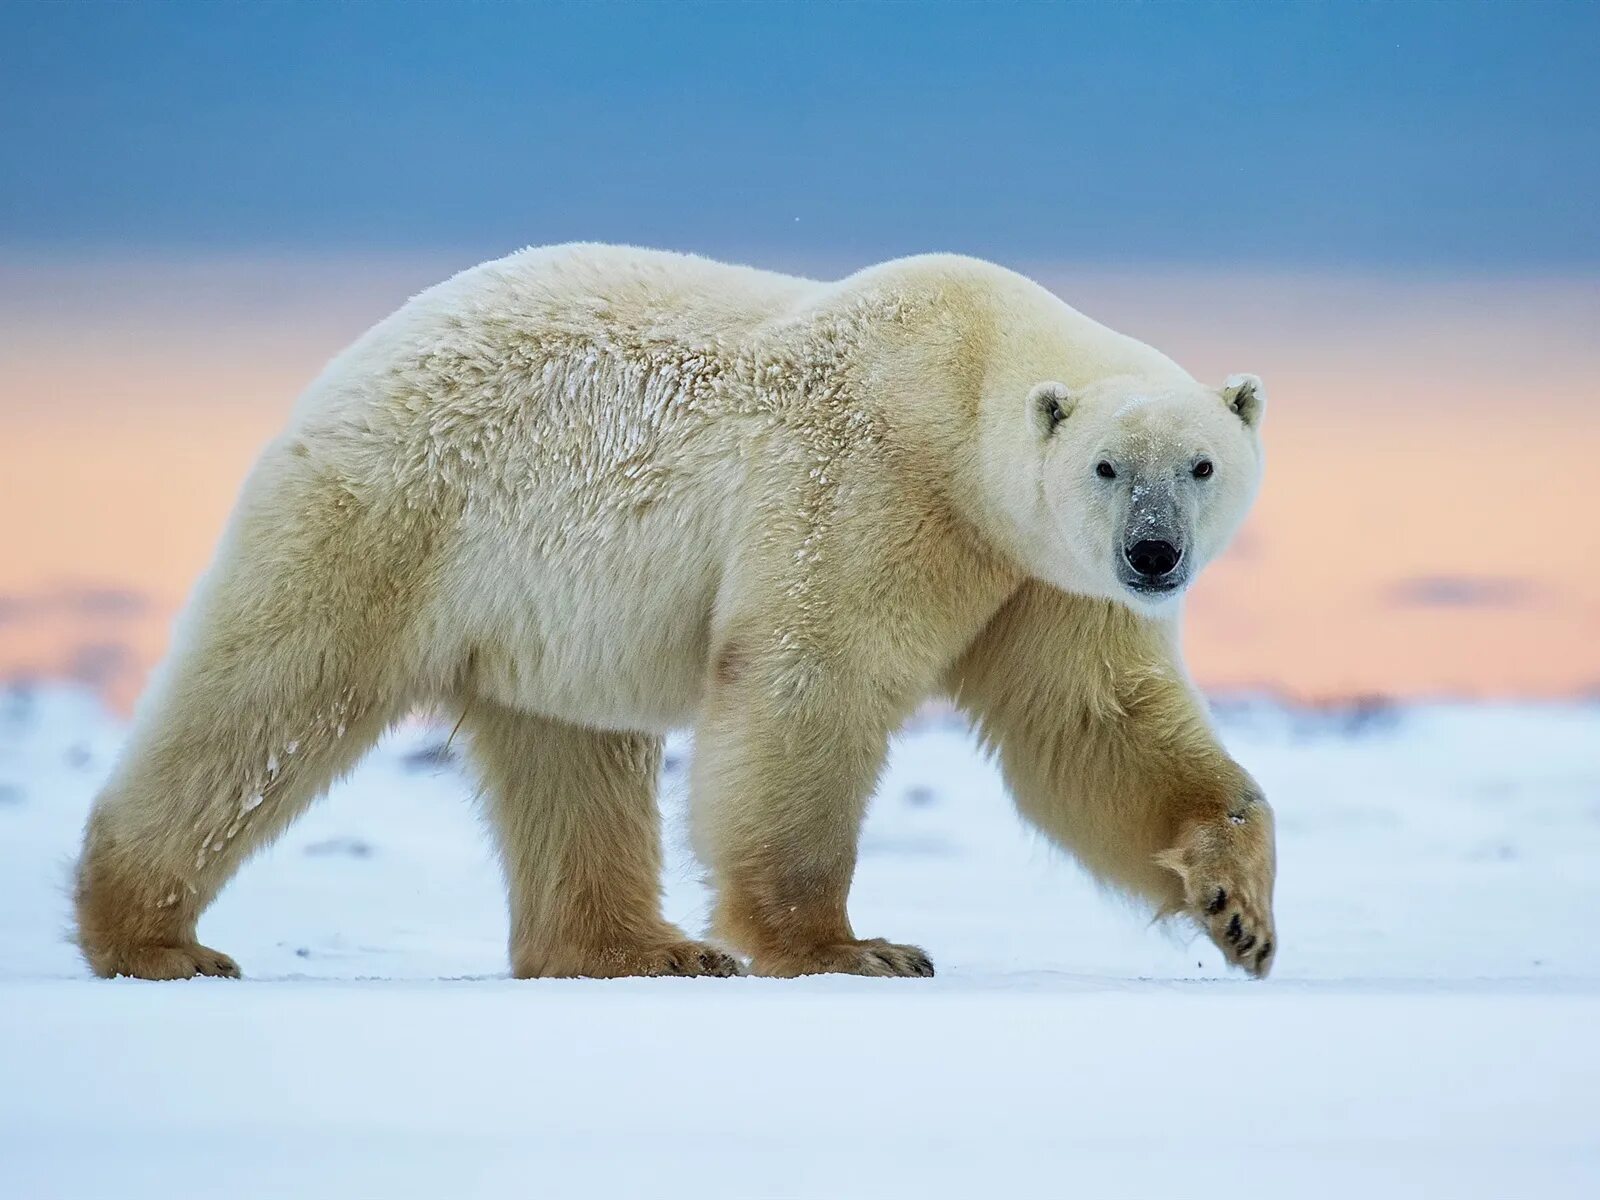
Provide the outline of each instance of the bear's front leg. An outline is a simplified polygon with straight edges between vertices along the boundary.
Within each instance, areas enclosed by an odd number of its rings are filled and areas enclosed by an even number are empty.
[[[1204,722],[1199,699],[1180,684],[1143,681],[1140,698],[1116,711],[1079,714],[1053,745],[1031,745],[1023,738],[1009,737],[1000,754],[1021,810],[1101,878],[1149,898],[1162,916],[1184,915],[1203,928],[1230,962],[1261,978],[1271,969],[1277,942],[1274,924],[1275,841],[1273,811],[1250,776],[1224,752]]]
[[[933,965],[921,948],[855,936],[846,911],[864,810],[887,749],[889,719],[861,690],[825,671],[749,661],[725,654],[697,731],[692,792],[698,841],[712,868],[718,892],[712,933],[749,956],[755,974],[784,977],[829,973],[877,976],[932,976]]]
[[[1113,605],[1030,583],[1005,606],[952,671],[952,691],[997,754],[1019,810],[1103,881],[1147,900],[1162,915],[1186,914],[1204,928],[1231,962],[1260,977],[1271,969],[1277,946],[1272,907],[1275,866],[1273,813],[1258,787],[1218,742],[1201,699],[1182,671],[1172,630]]]

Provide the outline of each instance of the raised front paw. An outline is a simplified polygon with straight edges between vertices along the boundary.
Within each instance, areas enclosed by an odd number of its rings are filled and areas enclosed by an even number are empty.
[[[836,973],[882,977],[932,977],[935,969],[926,953],[916,946],[891,943],[882,939],[867,939],[835,943],[777,954],[757,954],[753,962],[754,974],[788,978],[806,975]]]
[[[1271,970],[1277,946],[1272,907],[1275,872],[1275,847],[1272,811],[1265,801],[1252,796],[1218,817],[1189,824],[1174,847],[1157,855],[1157,861],[1180,876],[1183,894],[1181,910],[1202,925],[1229,961],[1261,978]]]

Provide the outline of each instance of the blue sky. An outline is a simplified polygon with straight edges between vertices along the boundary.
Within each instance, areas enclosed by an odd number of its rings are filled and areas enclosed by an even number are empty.
[[[590,238],[684,249],[830,277],[903,252],[963,250],[1022,269],[1111,326],[1153,341],[1206,380],[1253,369],[1269,380],[1271,467],[1240,551],[1213,565],[1189,612],[1189,662],[1209,686],[1280,686],[1298,694],[1567,694],[1600,680],[1600,564],[1571,562],[1573,532],[1549,514],[1590,510],[1600,371],[1600,3],[893,4],[159,3],[0,3],[0,476],[22,500],[1,508],[0,673],[106,677],[125,702],[165,644],[172,609],[204,564],[249,462],[332,352],[417,290],[456,269],[528,244]]]
[[[0,249],[13,253],[434,248],[471,255],[572,238],[623,240],[788,261],[872,258],[927,248],[1032,261],[1176,262],[1586,273],[1600,265],[1600,5],[1531,3],[1191,5],[819,4],[50,4],[13,1],[0,8]]]

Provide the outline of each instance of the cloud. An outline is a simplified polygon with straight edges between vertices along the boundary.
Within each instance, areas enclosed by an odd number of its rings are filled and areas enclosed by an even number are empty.
[[[150,599],[143,594],[131,589],[113,587],[81,587],[59,593],[75,612],[83,616],[106,617],[133,617],[145,615],[152,607]]]
[[[1529,580],[1507,577],[1460,575],[1433,575],[1402,580],[1387,589],[1386,598],[1390,604],[1405,607],[1503,609],[1525,608],[1538,601],[1539,591]]]
[[[147,594],[123,587],[95,584],[65,584],[26,593],[0,594],[0,626],[21,624],[60,617],[99,620],[131,619],[144,616],[155,610],[156,604]]]
[[[73,648],[66,666],[66,674],[74,680],[92,687],[104,689],[120,677],[128,676],[137,677],[139,670],[138,659],[130,648],[113,642],[91,642]]]

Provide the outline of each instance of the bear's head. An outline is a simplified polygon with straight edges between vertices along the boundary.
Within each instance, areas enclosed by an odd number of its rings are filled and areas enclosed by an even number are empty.
[[[1038,476],[1034,498],[1049,529],[1043,542],[1032,539],[1036,552],[1064,556],[1066,571],[1050,570],[1046,577],[1075,591],[1104,596],[1150,612],[1182,593],[1201,568],[1225,548],[1246,514],[1258,488],[1262,467],[1260,428],[1266,398],[1259,378],[1236,374],[1219,389],[1180,384],[1155,386],[1130,379],[1110,379],[1077,391],[1055,382],[1039,382],[1028,393],[1025,410]]]

